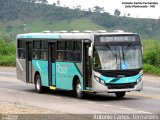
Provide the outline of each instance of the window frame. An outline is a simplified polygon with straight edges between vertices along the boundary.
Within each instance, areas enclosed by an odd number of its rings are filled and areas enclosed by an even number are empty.
[[[26,59],[26,40],[24,39],[17,39],[17,55],[18,59]],[[19,51],[23,51],[23,57],[20,57],[20,55]],[[20,41],[23,42],[22,45],[22,47],[19,47],[20,43]]]
[[[40,40],[36,40],[38,39],[34,40],[33,38],[33,44],[32,57],[33,60],[40,60]],[[35,48],[35,42],[39,42],[39,48]],[[37,53],[37,58],[33,57],[35,51],[39,51]]]
[[[57,46],[56,50],[57,56],[56,57],[56,61],[61,62],[70,62],[81,63],[82,61],[82,55],[83,45],[82,47],[83,44],[82,40],[84,39],[64,39],[62,40],[57,40]],[[77,50],[75,45],[77,45],[74,43],[78,42],[82,44],[80,45],[81,47],[79,50]],[[59,60],[58,58],[59,52],[62,52],[63,54],[63,60]],[[75,53],[80,53],[80,60],[75,60]],[[59,42],[63,42],[63,46],[65,46],[61,49],[58,49],[58,44]],[[65,56],[69,57],[68,56],[68,54],[67,53],[73,54],[72,55],[72,59],[69,60],[67,57],[67,60]],[[69,46],[74,46],[70,49],[67,49],[68,45],[67,47],[67,42],[71,42]]]
[[[34,54],[33,54],[32,55],[32,59],[35,60],[39,60],[48,61],[48,40],[44,39],[33,39],[33,48],[32,53],[35,53],[33,52],[37,51],[38,53],[37,54],[37,58],[33,57]],[[44,53],[46,53],[46,58],[44,55],[43,53],[43,59],[42,57],[42,53],[46,52]],[[39,43],[38,48],[37,45],[34,44],[37,42]],[[46,44],[41,44],[44,42]],[[41,46],[44,45],[45,45],[45,47]]]
[[[40,40],[40,49],[39,50],[40,50],[40,53],[39,53],[40,55],[39,55],[39,58],[40,60],[48,61],[48,41],[44,39],[43,40]],[[46,52],[46,57],[45,56],[43,56],[43,58],[42,58],[41,54],[42,55],[42,51],[44,53]],[[43,42],[46,43],[44,44],[45,45],[45,47],[42,46],[43,44],[42,44]],[[45,55],[43,54],[43,55]]]
[[[82,43],[83,39],[79,39],[82,41],[74,41],[74,62],[79,63],[83,62],[82,61],[83,56],[82,58],[83,54],[82,56],[83,53],[83,41]],[[81,48],[78,50],[76,50],[76,47],[75,42],[80,42],[81,44]],[[78,60],[75,60],[75,53],[80,53],[80,60],[76,61]]]

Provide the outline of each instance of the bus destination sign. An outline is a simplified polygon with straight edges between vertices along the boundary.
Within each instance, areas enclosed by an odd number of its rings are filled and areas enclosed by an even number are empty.
[[[137,41],[137,37],[135,36],[102,36],[100,37],[98,37],[100,38],[94,41],[96,42],[133,42]]]

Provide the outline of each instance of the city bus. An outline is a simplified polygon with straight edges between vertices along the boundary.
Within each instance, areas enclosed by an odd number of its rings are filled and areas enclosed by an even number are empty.
[[[17,53],[16,59],[17,77],[18,79],[27,83],[33,83],[37,92],[39,93],[43,92],[47,88],[54,90],[64,90],[73,91],[74,95],[78,98],[82,98],[85,92],[94,93],[114,93],[118,98],[124,97],[126,92],[135,91],[141,91],[143,88],[143,84],[142,77],[143,73],[142,64],[142,49],[140,37],[137,33],[132,33],[120,31],[108,32],[100,31],[70,32],[60,31],[54,32],[31,33],[21,34],[17,35]]]

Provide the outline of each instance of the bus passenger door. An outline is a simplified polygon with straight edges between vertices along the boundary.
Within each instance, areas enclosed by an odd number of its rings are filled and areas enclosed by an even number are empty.
[[[33,49],[32,45],[33,47],[32,42],[26,42],[26,79],[27,77],[26,82],[32,83],[33,82],[32,79],[32,47]]]
[[[92,87],[91,74],[92,69],[91,66],[91,59],[89,55],[88,57],[89,46],[90,48],[91,44],[89,40],[84,40],[83,47],[83,68],[84,82],[84,89],[88,88],[86,87],[91,88]]]
[[[48,73],[49,77],[48,75],[49,81],[49,86],[56,86],[56,68],[55,64],[56,58],[56,42],[52,43],[54,42],[50,43],[49,43],[48,47],[49,45],[48,54],[49,52],[48,57]]]

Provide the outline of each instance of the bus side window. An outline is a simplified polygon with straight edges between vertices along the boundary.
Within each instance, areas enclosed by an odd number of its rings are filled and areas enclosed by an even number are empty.
[[[40,57],[40,41],[34,41],[33,44],[33,51],[32,58],[35,59],[39,59]]]
[[[47,60],[48,58],[47,45],[47,41],[41,41],[41,45],[40,48],[41,46],[40,55],[40,59],[43,60]]]
[[[57,60],[59,61],[63,61],[64,60],[64,56],[65,42],[63,41],[58,41],[57,44]]]
[[[23,59],[25,59],[25,40],[18,40],[18,58]]]
[[[64,59],[67,61],[73,61],[74,59],[74,50],[73,52],[74,48],[74,42],[72,41],[66,41],[65,44],[66,42],[65,47],[65,52]]]
[[[75,41],[74,48],[74,61],[77,62],[81,62],[82,56],[82,42],[78,41]]]
[[[33,50],[33,53],[32,58],[35,59],[39,59],[39,50]]]
[[[59,61],[63,61],[64,59],[64,52],[59,52],[57,53],[58,55],[58,59]]]

